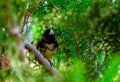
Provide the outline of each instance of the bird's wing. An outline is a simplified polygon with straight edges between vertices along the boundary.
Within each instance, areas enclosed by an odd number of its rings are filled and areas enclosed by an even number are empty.
[[[42,48],[46,47],[44,46],[47,40],[45,37],[43,37],[38,41],[37,45],[37,49]]]

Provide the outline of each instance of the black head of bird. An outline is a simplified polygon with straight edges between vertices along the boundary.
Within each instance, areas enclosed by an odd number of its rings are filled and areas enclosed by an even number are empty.
[[[37,46],[37,48],[47,60],[50,60],[52,58],[56,51],[58,47],[58,43],[55,37],[53,29],[49,29],[45,30],[45,31],[42,36],[42,38],[38,41]]]

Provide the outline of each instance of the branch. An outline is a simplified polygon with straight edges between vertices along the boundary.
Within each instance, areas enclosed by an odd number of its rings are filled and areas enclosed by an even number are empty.
[[[42,65],[46,65],[45,66],[50,72],[51,73],[54,75],[59,75],[60,73],[53,67],[54,66],[49,63],[51,62],[47,62],[49,61],[45,58],[44,57],[31,43],[27,42],[25,46],[26,48],[34,53],[36,57],[38,62],[42,62],[44,64]]]
[[[22,42],[21,33],[20,35],[19,26],[15,23],[17,23],[15,19],[14,25],[16,26],[12,26],[9,19],[9,10],[10,6],[9,8],[10,4],[9,6],[10,0],[5,0],[5,18],[6,28],[7,28],[9,33],[11,33],[14,37],[17,43],[20,50],[20,57],[21,61],[24,61],[22,62],[26,61],[26,56],[27,58],[25,51],[24,44]],[[15,28],[10,28],[13,27]]]

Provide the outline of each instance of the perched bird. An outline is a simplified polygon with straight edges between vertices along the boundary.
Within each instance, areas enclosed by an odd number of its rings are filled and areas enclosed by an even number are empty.
[[[58,43],[55,37],[53,29],[49,29],[45,30],[45,31],[42,36],[42,38],[38,41],[37,46],[37,48],[46,59],[51,63],[50,60],[52,58],[56,51],[58,47]]]

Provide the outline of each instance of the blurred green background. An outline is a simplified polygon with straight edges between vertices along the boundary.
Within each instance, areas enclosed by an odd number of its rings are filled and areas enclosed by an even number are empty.
[[[120,0],[71,0],[32,0],[1,0],[0,3],[0,60],[0,82],[57,82],[120,82],[120,25]],[[9,30],[14,28],[16,24],[19,26],[23,44],[26,42],[26,38],[30,40],[30,41],[34,40],[33,46],[35,46],[45,30],[49,28],[53,28],[55,32],[55,37],[58,39],[59,47],[52,61],[54,65],[57,69],[63,76],[63,78],[57,78],[51,75],[47,72],[40,66],[34,64],[37,63],[34,59],[33,53],[27,52],[29,59],[29,64],[25,64],[19,61],[19,57],[20,51],[16,41],[15,40],[15,36],[12,35]],[[8,68],[5,63],[6,68],[3,68],[3,60],[8,61]],[[8,23],[12,24],[8,27]],[[4,55],[8,57],[3,58]]]

